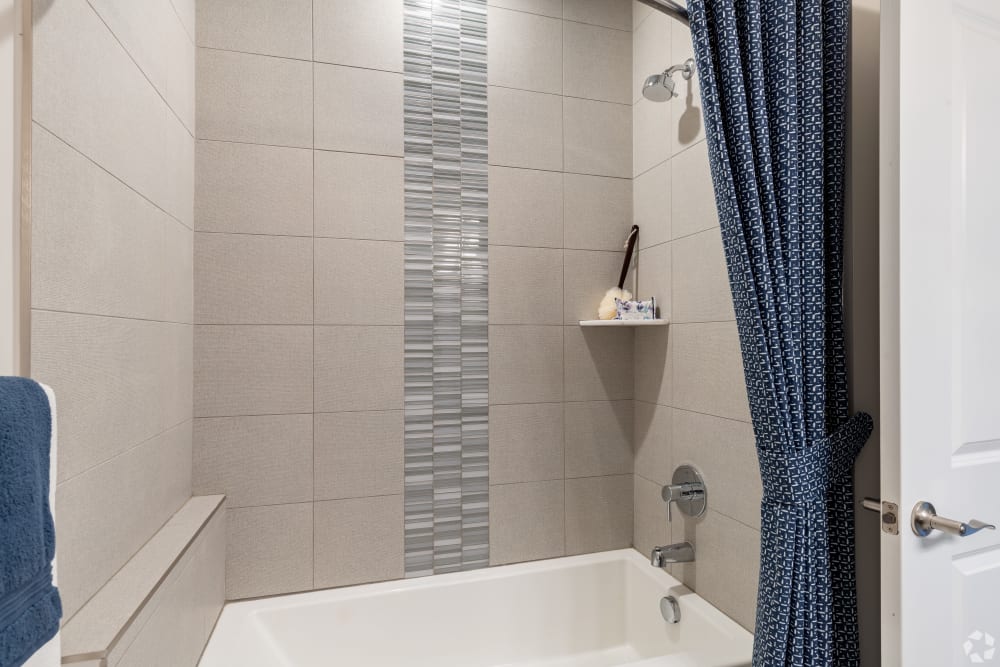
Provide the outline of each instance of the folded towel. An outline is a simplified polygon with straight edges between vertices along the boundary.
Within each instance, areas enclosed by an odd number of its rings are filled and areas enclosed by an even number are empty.
[[[52,431],[52,418],[48,397],[40,384],[26,378],[2,377],[0,381],[0,667],[18,667],[58,632],[62,610],[58,590],[53,586],[51,568],[55,553],[55,533],[49,502],[49,460]]]

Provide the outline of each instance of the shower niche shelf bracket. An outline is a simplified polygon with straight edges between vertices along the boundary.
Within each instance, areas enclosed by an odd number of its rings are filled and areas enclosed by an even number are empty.
[[[584,327],[631,327],[654,326],[666,326],[669,322],[665,319],[637,320],[583,320],[579,321],[579,326]]]

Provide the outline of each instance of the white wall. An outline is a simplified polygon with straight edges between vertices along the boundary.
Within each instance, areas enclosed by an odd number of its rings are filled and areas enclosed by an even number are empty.
[[[19,83],[16,70],[19,65],[15,57],[19,41],[17,35],[19,24],[15,0],[0,0],[0,88],[4,102],[0,107],[0,191],[0,375],[10,375],[15,373],[16,291],[16,261],[18,244],[16,240],[17,204],[17,172],[18,154],[17,109],[20,104]]]

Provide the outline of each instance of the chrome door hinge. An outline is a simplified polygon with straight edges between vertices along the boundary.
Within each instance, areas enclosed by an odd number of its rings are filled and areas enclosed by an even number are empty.
[[[861,503],[863,508],[870,511],[879,512],[881,517],[881,527],[882,531],[888,534],[895,535],[899,535],[899,519],[898,504],[887,501],[882,501],[872,498],[864,498]]]

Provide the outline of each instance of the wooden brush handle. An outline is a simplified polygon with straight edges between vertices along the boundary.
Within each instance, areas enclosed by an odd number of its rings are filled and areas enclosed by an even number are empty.
[[[638,234],[639,229],[638,225],[633,225],[628,236],[626,246],[626,252],[622,269],[618,283],[618,289],[622,289],[626,280]]]

